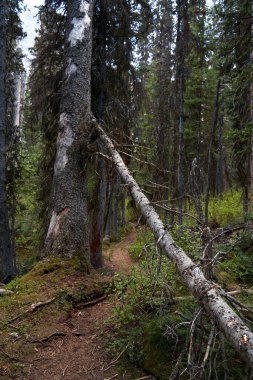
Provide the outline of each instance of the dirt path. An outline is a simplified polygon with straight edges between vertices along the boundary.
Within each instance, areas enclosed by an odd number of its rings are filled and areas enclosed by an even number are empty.
[[[113,359],[106,352],[104,348],[104,342],[101,333],[104,323],[111,314],[113,304],[109,300],[105,300],[93,306],[82,310],[74,312],[70,319],[56,326],[56,330],[67,335],[55,337],[50,341],[38,346],[35,359],[30,366],[28,380],[41,380],[45,379],[56,380],[88,380],[131,379],[143,378],[144,374],[136,372],[136,376],[132,373],[119,374],[116,364],[112,363]],[[128,234],[124,241],[115,244],[110,254],[110,259],[106,265],[112,270],[126,273],[131,269],[134,264],[128,253],[128,246],[136,239],[136,234],[134,230]],[[146,380],[150,377],[144,377]]]
[[[107,263],[105,265],[114,271],[119,272],[128,273],[134,265],[134,261],[131,258],[128,253],[128,248],[136,239],[136,231],[132,230],[126,237],[122,242],[116,243],[112,250]]]

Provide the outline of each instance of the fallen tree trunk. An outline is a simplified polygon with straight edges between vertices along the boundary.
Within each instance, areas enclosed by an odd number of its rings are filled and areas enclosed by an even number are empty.
[[[186,254],[175,242],[164,226],[161,220],[147,198],[143,193],[137,183],[132,176],[110,139],[101,127],[95,123],[95,127],[101,140],[105,145],[112,158],[117,170],[124,182],[128,186],[132,196],[141,209],[142,214],[145,218],[147,223],[152,230],[156,238],[158,243],[165,253],[166,256],[176,264],[177,270],[184,280],[192,294],[196,297],[203,306],[210,317],[224,334],[245,362],[253,369],[253,333],[242,320],[224,300],[222,297],[223,290],[216,284],[206,279],[202,271]]]

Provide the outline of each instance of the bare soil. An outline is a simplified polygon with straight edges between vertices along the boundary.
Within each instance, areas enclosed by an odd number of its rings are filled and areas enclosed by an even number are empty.
[[[34,354],[29,363],[28,375],[27,380],[82,380],[101,380],[124,379],[134,380],[135,379],[151,379],[151,377],[145,375],[141,370],[133,368],[129,370],[119,370],[118,366],[119,352],[114,359],[106,352],[106,344],[102,334],[107,319],[111,316],[113,304],[113,300],[107,299],[84,309],[80,308],[71,313],[66,320],[60,321],[56,326],[50,326],[50,331],[54,334],[59,333],[44,341],[38,341],[34,342]],[[110,271],[128,273],[134,264],[128,253],[128,247],[136,238],[136,231],[131,231],[124,240],[116,244],[107,253],[107,259],[105,265]],[[49,331],[47,325],[45,336]]]

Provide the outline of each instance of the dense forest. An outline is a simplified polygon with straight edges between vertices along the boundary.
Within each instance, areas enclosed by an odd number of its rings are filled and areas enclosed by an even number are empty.
[[[0,337],[0,379],[7,379],[149,379],[253,379],[253,33],[253,0],[47,0],[37,8],[38,28],[29,69],[25,68],[20,43],[26,34],[20,18],[27,6],[23,0],[0,0]],[[83,339],[85,328],[89,328],[90,338]]]

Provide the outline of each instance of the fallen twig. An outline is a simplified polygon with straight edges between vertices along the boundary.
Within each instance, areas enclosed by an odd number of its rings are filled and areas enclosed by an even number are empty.
[[[12,356],[7,353],[1,348],[0,349],[0,350],[4,356],[5,356],[11,360],[13,361],[20,362],[22,361],[17,358]]]
[[[109,366],[103,370],[105,372],[110,369],[112,365],[117,363],[120,358],[124,353],[127,349],[129,345],[127,345],[116,358],[111,361]]]
[[[42,307],[50,304],[55,301],[55,297],[50,299],[49,299],[43,302],[35,303],[30,306],[30,308],[25,311],[14,317],[6,323],[10,324],[26,315],[35,311]]]
[[[105,380],[111,380],[119,376],[117,375],[119,374],[117,374],[113,375],[113,376],[109,378],[105,378]]]
[[[84,303],[82,303],[78,304],[78,308],[84,308],[92,306],[102,301],[107,298],[107,295],[105,295],[97,299]]]
[[[59,337],[66,336],[67,334],[63,332],[56,332],[54,333],[53,333],[46,337],[39,339],[30,341],[32,342],[30,343],[42,343],[46,342],[52,338],[55,337]]]

